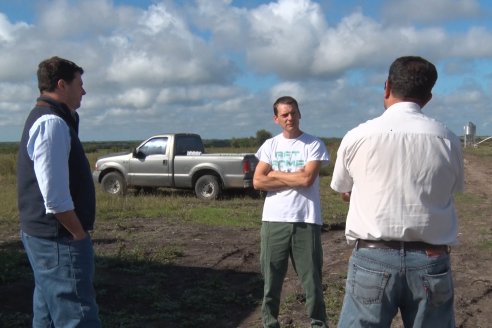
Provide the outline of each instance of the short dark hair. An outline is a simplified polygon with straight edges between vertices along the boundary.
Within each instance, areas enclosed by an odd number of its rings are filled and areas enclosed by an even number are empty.
[[[388,80],[391,86],[391,91],[394,96],[404,99],[409,98],[423,100],[428,100],[431,95],[432,89],[438,77],[438,74],[435,66],[424,58],[416,56],[405,56],[396,59],[390,66]]]
[[[278,98],[273,105],[273,110],[276,117],[278,115],[278,111],[277,108],[279,104],[287,104],[293,106],[299,113],[299,107],[297,102],[295,98],[288,96],[285,96]]]
[[[38,82],[38,87],[40,92],[46,91],[51,92],[55,90],[58,82],[61,79],[66,81],[69,83],[73,81],[77,72],[82,75],[84,71],[81,67],[77,65],[74,62],[55,56],[41,62],[38,66],[37,74]]]

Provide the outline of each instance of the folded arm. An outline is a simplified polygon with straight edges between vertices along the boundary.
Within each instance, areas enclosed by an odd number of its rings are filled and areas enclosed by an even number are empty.
[[[314,182],[319,173],[321,166],[321,161],[310,161],[302,168],[294,172],[290,172],[274,171],[269,164],[260,161],[256,167],[253,182],[255,189],[271,191],[292,188],[305,188],[311,186]]]

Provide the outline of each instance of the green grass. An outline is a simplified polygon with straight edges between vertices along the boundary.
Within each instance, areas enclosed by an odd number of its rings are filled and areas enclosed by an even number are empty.
[[[131,193],[123,197],[115,197],[102,192],[98,185],[96,189],[97,203],[96,224],[93,236],[96,252],[96,287],[100,301],[105,305],[101,310],[101,317],[106,327],[125,327],[160,326],[159,322],[179,322],[181,327],[206,326],[210,322],[223,320],[228,311],[224,306],[232,306],[236,308],[255,308],[258,304],[262,283],[258,273],[234,273],[246,276],[242,278],[258,288],[247,292],[233,290],[221,276],[230,273],[198,268],[196,274],[199,279],[187,283],[186,288],[173,285],[184,275],[173,264],[183,256],[184,252],[179,241],[167,242],[162,240],[162,224],[221,226],[244,228],[259,228],[261,224],[261,215],[264,199],[239,193],[226,195],[220,200],[209,202],[200,201],[191,192],[160,189],[151,194]],[[5,151],[0,153],[0,255],[0,287],[13,283],[32,283],[32,276],[26,256],[19,241],[19,228],[16,190],[15,153]],[[335,225],[343,222],[347,206],[329,187],[331,166],[324,169],[321,180],[323,214],[325,223]],[[23,313],[10,313],[0,314],[0,326],[29,326],[30,316]],[[92,167],[98,156],[121,149],[108,148],[100,149],[97,144],[90,144],[93,152],[87,154]],[[255,149],[211,149],[210,152],[254,152]],[[175,295],[167,294],[171,290],[182,291]],[[117,307],[123,301],[125,306]]]
[[[4,154],[0,153],[0,225],[0,229],[2,229],[2,235],[8,235],[14,238],[18,238],[18,219],[17,196],[16,189],[15,166],[15,156],[11,154]]]
[[[261,205],[256,201],[251,201],[245,200],[246,204],[237,200],[227,202],[227,204],[216,202],[209,207],[205,208],[197,207],[191,208],[189,214],[189,221],[209,225],[233,226],[250,227],[259,226],[259,219],[261,216]]]
[[[468,153],[482,157],[487,158],[488,158],[492,157],[492,140],[488,140],[481,144],[476,147],[471,146],[464,149],[465,152]]]
[[[234,290],[221,275],[232,274],[200,268],[187,268],[196,281],[179,283],[180,277],[189,276],[189,271],[185,276],[179,267],[172,265],[185,254],[179,240],[171,241],[162,240],[161,232],[164,224],[221,226],[260,229],[263,199],[231,194],[218,201],[206,202],[198,200],[191,192],[160,190],[152,194],[139,194],[131,193],[123,197],[116,197],[103,193],[97,187],[97,208],[96,227],[93,237],[102,244],[96,244],[96,286],[98,297],[105,305],[101,310],[101,316],[105,327],[157,327],[167,322],[180,322],[180,327],[207,326],[208,322],[221,321],[228,312],[228,306],[254,308],[259,300],[258,290],[244,292]],[[0,152],[0,283],[0,287],[32,280],[32,274],[18,237],[19,228],[16,191],[15,166],[15,155],[11,152]],[[476,242],[480,249],[492,251],[491,230],[486,226],[492,209],[492,204],[487,204],[485,195],[465,193],[455,197],[459,217],[475,224],[484,224],[477,236]],[[328,144],[332,158],[331,164],[323,169],[321,176],[321,203],[324,223],[329,227],[342,227],[349,206],[329,186],[336,154],[337,143]],[[330,320],[336,323],[344,291],[344,277],[326,277],[325,301]],[[18,312],[0,313],[0,326],[29,326],[30,315]],[[486,160],[492,157],[492,146],[483,144],[476,148],[466,148],[465,152]],[[121,150],[112,148],[100,148],[95,143],[88,157],[93,166],[97,157],[108,152]],[[261,279],[258,275],[248,274],[241,278],[261,288]],[[219,149],[207,150],[211,152],[254,152],[254,149]],[[288,313],[289,306],[298,301],[297,295],[290,295],[282,309]]]
[[[324,282],[325,280],[327,284],[326,289],[324,293],[325,297],[324,297],[326,309],[328,317],[331,322],[338,322],[340,310],[342,306],[343,298],[345,291],[345,282],[346,276],[342,277],[329,277],[331,278],[325,277]]]

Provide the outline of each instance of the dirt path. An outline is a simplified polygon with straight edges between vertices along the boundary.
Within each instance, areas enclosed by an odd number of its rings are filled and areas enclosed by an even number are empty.
[[[492,266],[491,256],[492,252],[492,169],[489,163],[477,157],[467,156],[465,160],[465,190],[476,196],[477,200],[469,200],[477,203],[466,213],[460,213],[461,223],[460,221],[459,245],[453,249],[452,256],[456,293],[455,304],[458,327],[492,327],[492,314],[489,310],[492,306],[492,282],[491,278]]]
[[[460,328],[479,328],[492,327],[492,314],[489,310],[492,306],[492,282],[491,278],[492,266],[491,256],[492,236],[492,167],[484,160],[470,155],[465,158],[465,191],[472,194],[470,201],[476,204],[466,213],[460,213],[460,222],[459,245],[454,247],[452,251],[452,261],[455,284],[456,325]],[[342,230],[324,232],[322,236],[325,257],[324,272],[324,282],[343,279],[351,249],[346,244]],[[221,256],[213,262],[220,266],[229,267],[241,270],[259,270],[258,260],[259,240],[258,234],[249,232],[243,235],[248,242],[225,253],[233,256]],[[296,327],[303,326],[307,321],[302,301],[290,303],[288,310],[280,317],[283,327]],[[302,294],[302,290],[292,269],[290,269],[284,285],[283,298],[291,298]],[[250,314],[239,326],[244,328],[259,327],[262,319],[258,308],[254,313]],[[393,324],[393,328],[403,327],[398,317]],[[336,322],[330,322],[330,326],[336,326]],[[238,259],[247,259],[242,262],[238,264]]]

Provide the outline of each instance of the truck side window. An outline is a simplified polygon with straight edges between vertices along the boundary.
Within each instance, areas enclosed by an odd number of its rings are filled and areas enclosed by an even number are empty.
[[[203,153],[204,151],[203,143],[200,137],[193,135],[181,135],[176,137],[176,142],[175,140],[176,146],[176,150],[175,154],[178,155],[185,155],[190,151],[199,152]]]
[[[168,138],[153,138],[140,147],[139,150],[142,153],[146,156],[155,155],[162,155],[166,154]]]

